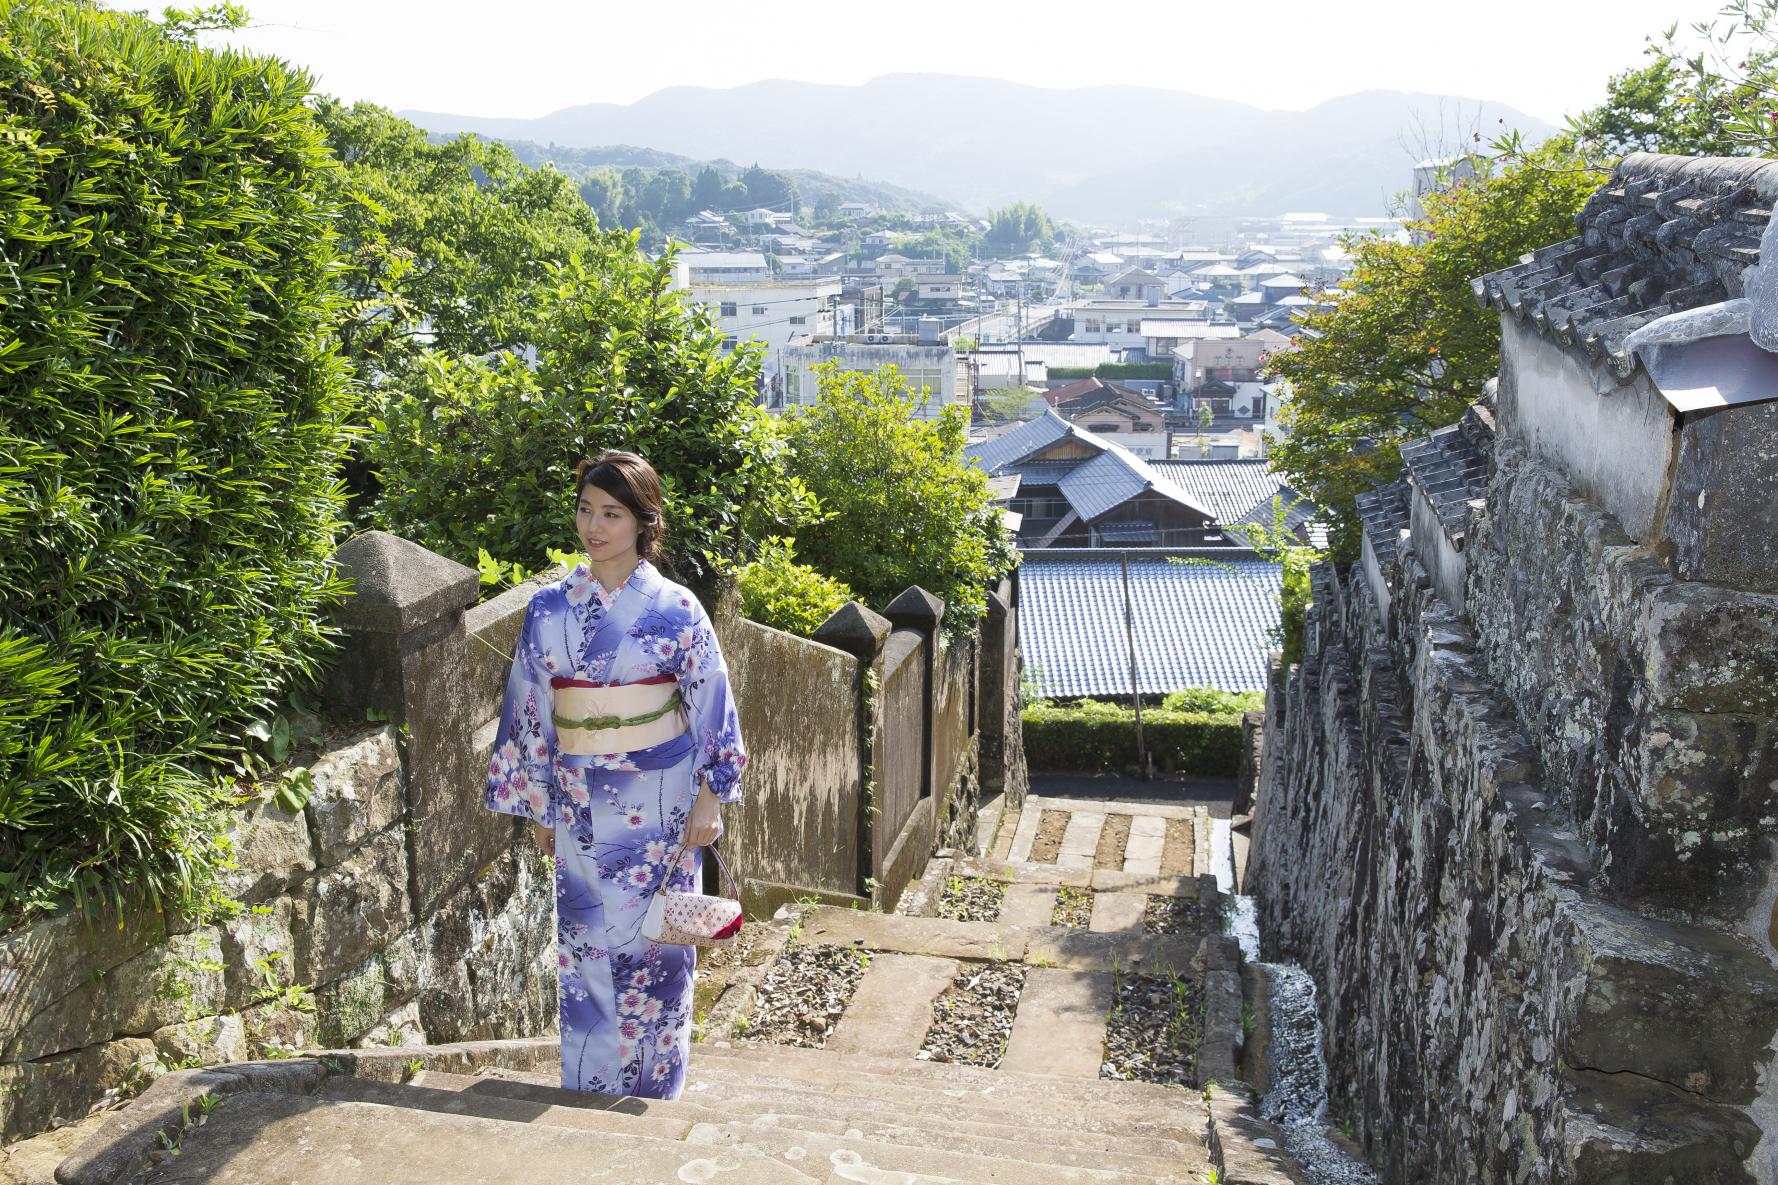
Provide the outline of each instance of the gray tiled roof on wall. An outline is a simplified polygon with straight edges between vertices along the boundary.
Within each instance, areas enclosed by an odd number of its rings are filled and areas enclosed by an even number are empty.
[[[1690,158],[1637,153],[1624,158],[1610,180],[1590,198],[1577,217],[1577,236],[1533,252],[1531,259],[1473,280],[1477,301],[1510,313],[1589,361],[1609,367],[1619,380],[1629,378],[1637,363],[1624,344],[1630,332],[1660,317],[1743,296],[1743,272],[1759,262],[1761,237],[1771,220],[1771,195],[1778,192],[1778,162],[1751,158]]]
[[[1459,543],[1466,527],[1469,500],[1485,497],[1491,465],[1489,454],[1471,426],[1473,411],[1466,414],[1464,421],[1441,428],[1423,437],[1401,444],[1400,451],[1408,480],[1425,494],[1439,518],[1446,536]]]
[[[1285,489],[1282,480],[1268,470],[1267,462],[1262,459],[1212,461],[1150,461],[1150,468],[1190,494],[1198,501],[1210,508],[1220,523],[1227,524],[1241,520],[1251,511]]]
[[[1202,685],[1233,691],[1265,688],[1265,655],[1273,645],[1267,631],[1278,622],[1279,565],[1246,552],[1210,563],[1173,563],[1165,553],[1142,549],[1128,552],[1140,690],[1151,695]],[[1103,550],[1050,550],[1024,552],[1020,576],[1020,631],[1026,667],[1049,697],[1128,695],[1130,683],[1120,554]]]
[[[1405,480],[1398,480],[1354,496],[1355,509],[1379,563],[1393,564],[1399,561],[1399,532],[1409,528],[1411,520],[1406,498],[1407,490]]]

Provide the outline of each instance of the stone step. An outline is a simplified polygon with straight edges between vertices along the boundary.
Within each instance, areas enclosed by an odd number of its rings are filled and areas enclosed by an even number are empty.
[[[855,1135],[836,1136],[738,1123],[696,1125],[687,1142],[693,1145],[712,1145],[776,1159],[792,1167],[826,1163],[838,1170],[853,1170],[852,1179],[879,1180],[882,1173],[909,1173],[954,1176],[1001,1185],[1120,1185],[1199,1185],[1210,1162],[1205,1152],[1170,1159],[1148,1158],[1149,1164],[1121,1169],[1105,1165],[1085,1167],[1030,1162],[1016,1143],[996,1154],[982,1147],[968,1150],[886,1142]]]
[[[861,1082],[884,1079],[899,1083],[916,1083],[948,1092],[960,1090],[995,1098],[1047,1098],[1082,1107],[1107,1106],[1122,1108],[1153,1106],[1172,1108],[1194,1096],[1178,1087],[1145,1082],[1102,1079],[1090,1083],[1042,1072],[995,1069],[950,1063],[913,1062],[758,1043],[721,1041],[693,1046],[693,1065],[725,1062],[787,1076],[841,1073]]]
[[[1132,1103],[1095,1097],[1098,1083],[1047,1077],[1041,1086],[1007,1083],[990,1087],[960,1087],[913,1076],[902,1078],[854,1073],[845,1069],[799,1069],[793,1073],[774,1073],[760,1066],[693,1057],[686,1079],[685,1097],[708,1105],[707,1097],[774,1091],[812,1092],[837,1103],[844,1099],[861,1106],[890,1105],[934,1110],[935,1114],[965,1114],[1002,1123],[1026,1123],[1034,1109],[1050,1110],[1063,1101],[1079,1109],[1080,1119],[1093,1119],[1092,1131],[1120,1123],[1160,1125],[1171,1133],[1196,1123],[1202,1114],[1202,1103],[1194,1092],[1176,1086],[1177,1103]],[[1064,1091],[1071,1082],[1087,1091]]]
[[[1103,1056],[1107,1017],[1114,1000],[1114,977],[1110,972],[1036,967],[1028,971],[1006,1051],[999,1067],[1002,1071],[1040,1073],[1098,1081]]]
[[[874,913],[831,906],[816,906],[802,917],[799,941],[808,944],[828,943],[874,950],[988,961],[1018,961],[1024,956],[1028,934],[1023,928],[992,923]]]
[[[671,1114],[657,1104],[651,1111],[644,1100],[620,1100],[604,1095],[589,1095],[577,1102],[539,1094],[527,1098],[509,1091],[487,1090],[482,1086],[497,1079],[421,1072],[409,1083],[399,1084],[342,1076],[330,1077],[323,1086],[321,1097],[337,1101],[367,1103],[521,1123],[537,1123],[580,1130],[617,1132],[673,1140],[683,1139],[698,1121],[724,1121],[729,1117],[716,1111],[690,1105]],[[555,1087],[555,1096],[584,1094]]]
[[[806,1071],[792,1078],[747,1067],[719,1066],[693,1056],[682,1099],[705,1108],[725,1110],[734,1118],[784,1111],[842,1119],[918,1123],[930,1119],[965,1119],[1017,1130],[1031,1126],[1034,1113],[1043,1116],[1043,1123],[1060,1123],[1077,1132],[1121,1134],[1191,1142],[1198,1139],[1206,1121],[1201,1102],[1194,1092],[1179,1090],[1179,1107],[1093,1105],[1036,1096],[997,1096],[959,1089],[949,1092],[883,1080],[859,1082],[840,1072],[819,1075]],[[549,1082],[542,1075],[517,1075],[507,1080]]]
[[[1101,830],[1106,820],[1106,812],[1102,810],[1075,810],[1070,815],[1057,860],[1058,866],[1075,869],[1093,869]]]
[[[1015,1125],[947,1116],[899,1117],[886,1120],[801,1113],[778,1106],[741,1115],[731,1106],[672,1101],[628,1099],[624,1117],[651,1115],[692,1123],[742,1123],[771,1129],[841,1136],[853,1131],[868,1139],[920,1147],[947,1148],[1007,1155],[1020,1150],[1029,1162],[1082,1167],[1108,1167],[1138,1171],[1158,1171],[1193,1155],[1203,1142],[1202,1130],[1177,1139],[1077,1130],[1064,1118],[1059,1122],[1048,1116],[1040,1126],[1031,1126],[1028,1117]],[[426,1073],[428,1088],[474,1090],[480,1095],[509,1097],[535,1107],[590,1108],[610,1105],[612,1098],[506,1078]]]
[[[1122,871],[1137,874],[1158,875],[1162,861],[1166,820],[1158,815],[1145,813],[1134,815],[1126,847]]]
[[[725,1185],[799,1185],[830,1180],[829,1165],[814,1166],[806,1173],[763,1154],[606,1131],[589,1131],[376,1104],[286,1094],[242,1093],[227,1097],[202,1126],[183,1135],[178,1156],[163,1161],[148,1173],[143,1185],[201,1181],[209,1185],[334,1185],[339,1182],[374,1182],[378,1185],[458,1185],[513,1180],[517,1168],[522,1179],[572,1181],[579,1185],[712,1180],[719,1176]]]
[[[874,954],[839,1022],[827,1040],[826,1047],[836,1052],[911,1058],[919,1051],[932,1020],[934,1000],[949,986],[959,967],[957,960],[896,953]]]
[[[998,920],[1000,924],[1030,929],[1050,926],[1057,899],[1057,888],[1051,885],[1013,882],[1006,885],[1002,906]]]
[[[1147,900],[1145,894],[1126,892],[1095,892],[1088,930],[1097,933],[1143,933],[1143,919]]]

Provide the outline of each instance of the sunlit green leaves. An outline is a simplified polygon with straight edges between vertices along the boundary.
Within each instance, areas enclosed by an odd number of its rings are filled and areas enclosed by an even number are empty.
[[[343,591],[330,563],[342,499],[334,477],[355,407],[333,349],[335,225],[326,177],[336,168],[304,99],[309,79],[279,61],[198,50],[190,34],[231,18],[227,5],[179,15],[174,31],[90,4],[46,0],[0,8],[0,927],[64,901],[115,904],[126,888],[175,909],[202,906],[230,852],[219,822],[231,789],[216,775],[288,682],[313,672],[327,648],[322,608]]]

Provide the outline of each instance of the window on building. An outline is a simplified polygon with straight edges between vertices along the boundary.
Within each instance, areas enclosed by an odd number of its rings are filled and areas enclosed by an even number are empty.
[[[768,310],[767,306],[757,304],[752,306],[750,311],[753,316],[762,316],[766,314]]]
[[[1088,430],[1094,432],[1116,432],[1120,430],[1120,425],[1109,422],[1087,424]]]
[[[807,316],[793,316],[789,318],[789,324],[793,326],[802,326],[806,324]]]
[[[721,349],[725,352],[731,352],[736,348],[737,342],[737,338],[731,335],[723,338],[721,342]]]
[[[786,370],[784,378],[786,402],[793,404],[801,404],[801,370],[796,368]]]
[[[1098,319],[1089,318],[1084,320],[1083,325],[1083,331],[1090,333],[1097,333],[1102,331],[1102,322]]]
[[[1130,320],[1126,322],[1126,331],[1130,334],[1140,334],[1140,320]]]
[[[736,302],[721,302],[719,308],[719,315],[723,317],[733,317],[737,315],[737,307]]]

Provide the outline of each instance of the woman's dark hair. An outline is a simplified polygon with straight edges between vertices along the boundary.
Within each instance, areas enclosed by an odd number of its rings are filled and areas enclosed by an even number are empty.
[[[577,500],[586,486],[591,485],[613,497],[635,516],[639,526],[637,544],[639,556],[652,562],[658,561],[667,526],[662,506],[662,492],[659,476],[647,461],[634,452],[606,449],[591,458],[584,458],[578,463],[576,471],[575,496]]]

